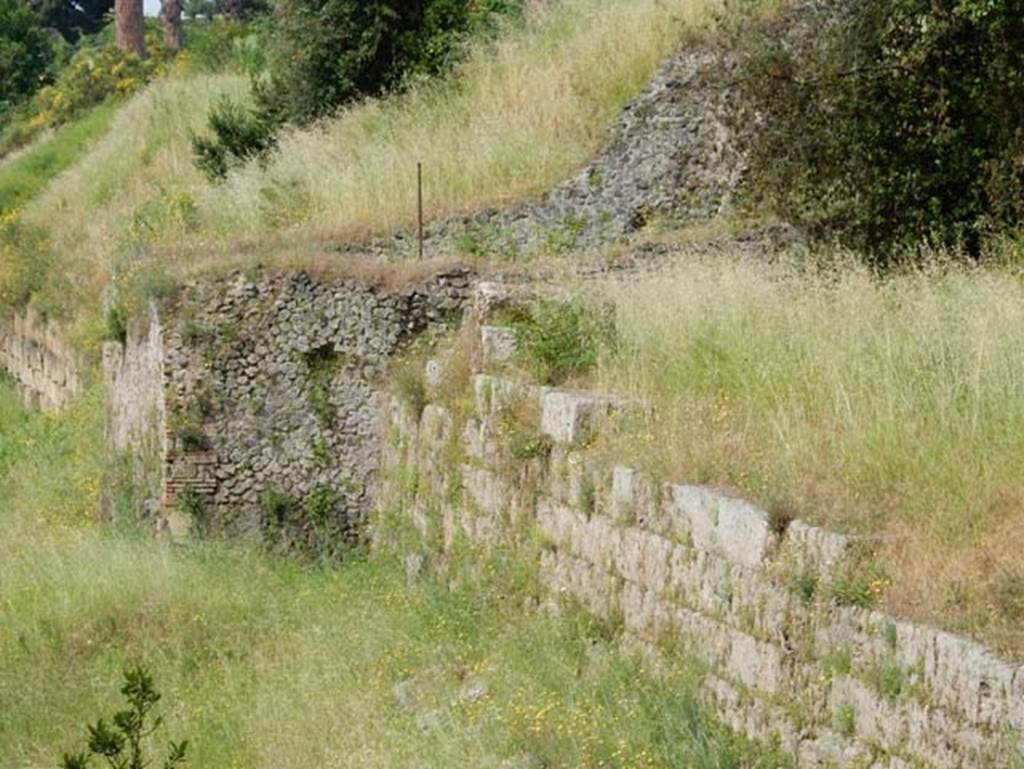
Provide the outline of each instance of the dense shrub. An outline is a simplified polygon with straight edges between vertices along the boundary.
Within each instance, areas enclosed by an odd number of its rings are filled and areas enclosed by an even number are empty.
[[[53,260],[45,233],[40,228],[24,224],[19,219],[16,211],[0,212],[0,307],[22,309],[42,287],[47,279]]]
[[[83,35],[91,35],[97,33],[106,25],[108,16],[114,9],[114,0],[33,0],[31,5],[37,9],[46,27],[57,30],[66,41],[74,43]]]
[[[162,718],[152,714],[162,695],[155,689],[152,676],[140,666],[125,671],[123,684],[120,690],[126,701],[126,707],[114,713],[110,724],[102,718],[87,727],[87,752],[75,754],[65,754],[61,765],[63,769],[89,769],[91,756],[99,756],[110,769],[141,769],[151,764],[146,755],[147,739],[162,725]],[[166,769],[173,769],[185,763],[188,741],[177,743],[172,741],[162,766]]]
[[[258,99],[264,110],[288,122],[302,124],[321,117],[353,99],[390,89],[412,73],[435,74],[447,66],[464,36],[474,28],[485,24],[494,13],[512,13],[518,5],[510,0],[420,0],[416,2],[397,2],[390,0],[283,0],[278,9],[271,46],[271,78],[258,88]]]
[[[0,119],[15,104],[30,96],[40,86],[49,66],[53,52],[49,37],[43,28],[41,20],[30,4],[15,0],[0,0]]]
[[[558,384],[572,377],[584,374],[594,368],[602,352],[614,349],[617,337],[614,315],[611,308],[597,306],[578,297],[568,301],[540,299],[529,307],[513,312],[511,320],[521,357],[537,377],[547,384]]]
[[[276,126],[259,111],[223,98],[214,107],[209,117],[208,124],[213,136],[197,136],[192,139],[196,165],[211,179],[223,178],[230,168],[263,155],[274,145],[274,130]]]
[[[809,19],[807,9],[788,13],[757,29],[740,31],[732,42],[741,52],[742,127],[751,138],[752,187],[783,215],[823,233],[840,232],[885,261],[891,246],[927,239],[977,252],[987,231],[1019,225],[1024,202],[1024,0],[863,0],[826,10],[825,18]]]
[[[221,104],[211,117],[212,138],[198,139],[195,144],[197,164],[212,178],[220,177],[230,164],[210,163],[210,157],[242,160],[262,154],[274,143],[256,127],[272,132],[284,124],[304,125],[334,112],[346,103],[397,87],[409,77],[435,75],[447,68],[456,57],[464,39],[473,32],[493,28],[496,17],[517,14],[522,6],[519,0],[421,0],[415,3],[386,0],[282,0],[277,8],[268,48],[268,75],[254,79],[257,112]],[[217,147],[222,136],[232,140],[251,138],[252,144]]]
[[[144,60],[122,51],[112,44],[85,47],[77,51],[52,84],[41,89],[33,101],[34,116],[30,123],[53,126],[62,124],[77,116],[87,109],[104,101],[109,97],[133,93],[155,76],[165,72],[173,56],[157,36],[147,35],[146,45],[150,55]]]
[[[186,55],[190,70],[213,72],[234,71],[256,76],[263,72],[266,67],[264,22],[260,21],[246,23],[221,19],[216,19],[206,22],[191,22],[184,25]]]

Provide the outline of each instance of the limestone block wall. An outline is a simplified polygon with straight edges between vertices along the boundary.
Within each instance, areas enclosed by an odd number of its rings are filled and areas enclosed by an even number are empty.
[[[464,540],[484,548],[501,543],[536,561],[542,583],[552,599],[575,601],[639,641],[681,648],[702,662],[706,670],[703,692],[709,706],[728,724],[753,738],[776,741],[791,754],[797,767],[998,768],[1024,766],[1024,667],[1003,662],[977,643],[872,610],[837,603],[826,590],[798,590],[794,583],[825,585],[857,564],[856,540],[797,521],[776,520],[757,507],[710,488],[661,482],[629,466],[607,466],[587,457],[588,436],[632,407],[611,397],[541,387],[481,371],[474,376],[471,406],[457,405],[439,389],[421,411],[394,397],[387,412],[389,434],[380,496],[381,514],[408,516],[420,536],[424,553],[442,563]],[[482,334],[484,361],[506,356],[508,334],[488,328]]]
[[[103,349],[103,366],[106,400],[106,447],[115,462],[122,463],[136,491],[143,518],[154,523],[161,520],[161,499],[162,465],[166,452],[166,407],[164,387],[164,343],[163,328],[157,306],[152,303],[145,314],[129,329],[123,342],[107,342]]]
[[[428,327],[457,319],[470,290],[469,272],[454,267],[426,280],[389,289],[363,279],[317,279],[306,273],[269,275],[254,279],[241,275],[191,284],[152,310],[148,319],[131,330],[124,344],[109,344],[104,358],[108,393],[108,431],[112,447],[131,456],[157,526],[179,535],[194,527],[211,532],[256,537],[281,550],[330,551],[359,532],[372,503],[380,439],[379,420],[392,356]]]
[[[18,391],[26,405],[46,411],[56,411],[80,393],[82,387],[82,364],[79,356],[72,346],[66,343],[57,324],[40,316],[30,308],[0,319],[0,369],[6,370],[15,381]]]

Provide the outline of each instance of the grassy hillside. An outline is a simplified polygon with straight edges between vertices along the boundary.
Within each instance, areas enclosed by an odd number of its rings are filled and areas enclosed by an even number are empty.
[[[101,409],[95,391],[63,418],[47,418],[21,410],[9,385],[0,383],[0,582],[5,586],[0,597],[0,751],[6,766],[55,766],[61,753],[81,746],[85,723],[117,707],[120,672],[127,664],[142,663],[155,675],[166,720],[160,740],[189,738],[196,767],[439,767],[551,766],[712,768],[781,766],[780,760],[743,744],[702,717],[693,697],[693,671],[677,659],[655,671],[639,659],[621,654],[599,627],[571,614],[556,618],[522,610],[524,598],[498,562],[490,564],[479,587],[452,592],[429,581],[407,587],[400,563],[383,553],[336,569],[305,568],[233,545],[214,542],[174,547],[126,532],[116,534],[90,521],[99,496]]]
[[[669,274],[607,289],[618,310],[624,344],[601,367],[595,384],[653,402],[657,418],[613,439],[607,449],[621,459],[644,463],[663,478],[724,485],[785,513],[864,535],[877,547],[877,562],[883,567],[873,591],[897,614],[938,624],[982,638],[1005,652],[1024,656],[1024,568],[1021,563],[1024,444],[1024,289],[1019,269],[964,267],[938,261],[921,269],[880,278],[846,255],[816,264],[804,254],[769,265],[729,256],[689,260]]]
[[[106,132],[117,109],[117,104],[110,103],[94,108],[80,120],[57,129],[54,133],[0,164],[0,213],[14,211],[41,191],[52,179],[75,163],[93,141]]]
[[[157,267],[174,270],[200,255],[204,260],[234,250],[238,239],[293,243],[315,236],[345,237],[409,224],[415,212],[415,164],[424,162],[426,204],[431,217],[510,201],[540,192],[566,176],[600,145],[603,129],[624,103],[640,89],[664,57],[704,24],[715,0],[566,0],[486,44],[480,43],[448,79],[422,83],[401,96],[367,101],[314,128],[288,133],[270,163],[238,170],[223,184],[211,185],[193,168],[189,135],[203,128],[210,105],[223,95],[246,99],[247,81],[235,76],[164,78],[152,84],[118,113],[107,138],[23,209],[25,222],[46,227],[51,235],[52,276],[38,301],[53,313],[74,316],[91,305],[112,276]]]

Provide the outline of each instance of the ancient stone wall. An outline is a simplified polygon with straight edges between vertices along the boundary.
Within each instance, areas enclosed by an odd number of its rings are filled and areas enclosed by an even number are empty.
[[[82,390],[82,363],[79,355],[64,339],[59,326],[54,322],[41,317],[30,309],[0,319],[0,369],[6,370],[15,381],[18,391],[26,405],[46,411],[57,411]]]
[[[1024,668],[1003,662],[977,643],[841,601],[828,586],[857,572],[857,541],[798,521],[778,520],[752,505],[710,488],[661,481],[628,466],[608,466],[589,456],[586,447],[594,432],[637,407],[611,397],[539,387],[497,370],[474,375],[470,403],[452,397],[434,363],[429,378],[440,385],[422,410],[396,396],[389,407],[389,433],[380,499],[382,516],[407,516],[420,536],[421,557],[451,565],[466,548],[510,547],[536,562],[542,584],[554,602],[572,600],[643,643],[679,647],[705,665],[704,696],[723,721],[750,737],[777,742],[793,756],[797,767],[879,767],[988,768],[1021,766],[1024,730]],[[506,359],[513,339],[506,329],[484,327],[480,344],[482,361]]]
[[[188,285],[130,332],[124,345],[110,344],[105,352],[110,446],[130,457],[157,527],[181,534],[193,527],[226,534],[255,536],[282,550],[324,551],[339,547],[359,530],[371,506],[379,446],[379,422],[391,356],[429,327],[457,319],[470,287],[467,271],[453,268],[424,281],[389,290],[363,280],[316,279],[303,272],[249,279],[242,275]]]
[[[157,307],[154,303],[129,329],[123,342],[107,342],[103,349],[103,366],[106,400],[106,433],[107,451],[126,474],[121,480],[130,481],[143,518],[151,523],[161,520],[161,499],[162,465],[166,450],[166,418],[163,328]]]

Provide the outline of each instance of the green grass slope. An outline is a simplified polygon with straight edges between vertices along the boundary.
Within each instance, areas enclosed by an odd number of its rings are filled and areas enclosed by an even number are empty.
[[[90,144],[107,131],[118,106],[111,102],[92,109],[79,120],[61,127],[51,135],[0,164],[0,214],[13,212],[34,197],[55,177],[75,163],[84,153]]]
[[[94,391],[63,418],[43,417],[20,408],[9,384],[0,383],[0,658],[0,752],[4,766],[53,766],[64,751],[82,748],[85,722],[114,711],[122,668],[140,662],[155,675],[166,723],[158,739],[190,739],[193,767],[283,769],[317,767],[675,767],[691,769],[780,766],[778,758],[744,744],[702,716],[693,696],[694,671],[677,659],[653,669],[641,659],[622,654],[599,627],[574,614],[552,617],[525,610],[512,573],[496,562],[484,569],[479,585],[452,592],[428,580],[408,587],[400,563],[383,553],[334,569],[307,568],[236,545],[216,541],[176,547],[92,523],[103,467],[95,448],[101,443],[101,405]]]

